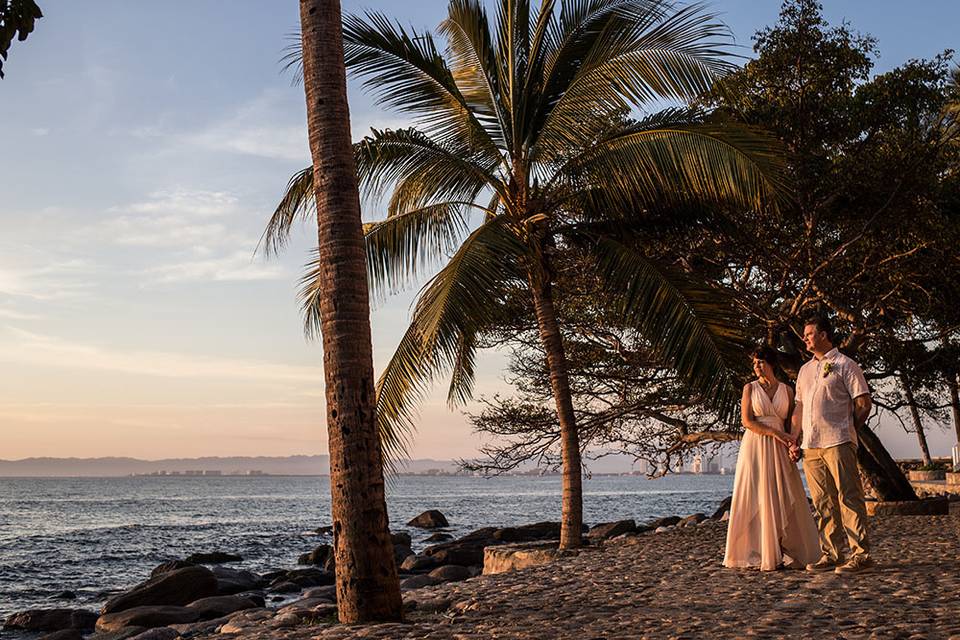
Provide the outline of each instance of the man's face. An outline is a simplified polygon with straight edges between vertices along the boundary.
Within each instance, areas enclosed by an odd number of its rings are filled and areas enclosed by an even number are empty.
[[[826,332],[820,331],[817,328],[816,324],[809,324],[804,326],[803,336],[803,340],[807,350],[811,352],[818,351],[822,351],[827,344]]]

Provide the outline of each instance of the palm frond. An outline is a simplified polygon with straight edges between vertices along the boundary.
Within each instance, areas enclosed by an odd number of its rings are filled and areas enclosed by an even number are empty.
[[[757,210],[775,208],[791,195],[785,175],[785,161],[781,145],[766,133],[737,124],[700,124],[663,127],[645,128],[649,121],[627,128],[606,138],[589,151],[572,159],[558,174],[585,188],[591,198],[595,198],[612,209],[602,212],[606,215],[631,214],[631,207],[654,208],[705,202],[732,204]]]
[[[739,393],[736,371],[743,359],[746,340],[729,298],[725,293],[692,280],[679,271],[669,271],[656,267],[640,253],[611,238],[592,239],[584,244],[595,258],[599,275],[620,314],[630,326],[634,326],[691,387],[726,418],[734,414]]]
[[[472,201],[485,189],[497,190],[503,188],[493,172],[495,163],[479,155],[448,148],[436,142],[423,132],[412,129],[375,131],[355,145],[358,176],[361,187],[366,194],[379,198],[392,186],[393,192],[389,208],[389,215],[421,207],[432,201],[456,199]]]
[[[458,247],[466,234],[468,221],[466,206],[459,202],[440,202],[391,216],[384,220],[364,225],[368,279],[372,296],[378,298],[388,290],[397,291],[418,278],[425,271],[436,267]]]
[[[306,219],[314,214],[316,204],[313,186],[313,167],[309,166],[296,173],[289,180],[281,200],[271,217],[258,243],[255,253],[263,250],[267,255],[276,254],[285,246],[293,226],[298,218]]]
[[[365,19],[352,15],[345,16],[343,29],[345,62],[347,69],[362,79],[362,85],[376,96],[378,104],[414,115],[431,137],[446,143],[482,150],[492,159],[500,157],[496,145],[475,115],[460,90],[452,73],[437,48],[432,33],[406,29],[379,13],[368,12]]]
[[[700,95],[732,68],[725,46],[730,40],[729,30],[701,5],[694,4],[675,10],[668,4],[660,2],[635,2],[629,11],[625,5],[601,14],[603,18],[595,22],[593,29],[584,30],[582,42],[574,41],[558,59],[544,90],[544,96],[537,122],[536,156],[547,158],[557,154],[570,145],[582,145],[593,138],[596,127],[603,127],[606,114],[612,111],[673,100],[686,103]]]
[[[507,287],[516,286],[521,279],[518,266],[518,256],[525,250],[501,218],[497,218],[482,225],[471,234],[450,261],[423,289],[414,308],[410,324],[395,353],[381,375],[377,387],[377,414],[383,430],[398,426],[412,430],[415,425],[417,404],[425,397],[436,378],[452,367],[456,372],[448,398],[454,403],[464,401],[471,396],[474,337],[499,319],[498,310]]]

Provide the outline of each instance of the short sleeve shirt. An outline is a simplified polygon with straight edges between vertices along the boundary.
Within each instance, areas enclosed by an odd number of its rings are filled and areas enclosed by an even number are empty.
[[[858,364],[834,348],[820,359],[814,358],[803,365],[798,374],[796,390],[796,400],[801,410],[803,433],[802,448],[828,448],[848,442],[858,443],[853,417],[854,399],[870,392],[863,373]]]

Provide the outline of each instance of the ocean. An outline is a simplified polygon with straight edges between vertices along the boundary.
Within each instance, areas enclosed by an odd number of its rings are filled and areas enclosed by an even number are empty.
[[[0,478],[0,619],[13,612],[30,608],[80,607],[98,609],[109,593],[142,582],[157,564],[197,552],[223,551],[240,555],[244,560],[228,565],[260,572],[294,567],[298,556],[329,540],[314,530],[330,523],[328,477],[223,477],[21,478]],[[425,509],[439,509],[450,520],[450,533],[459,536],[484,526],[506,526],[560,519],[560,476],[510,476],[490,478],[447,476],[403,476],[392,478],[388,487],[388,507],[393,531],[410,531],[417,551],[430,532],[405,527],[405,523]],[[657,517],[705,512],[709,515],[732,490],[733,475],[674,475],[652,480],[635,476],[596,476],[584,480],[584,520],[589,524],[631,518],[641,523]],[[76,600],[60,600],[55,597],[66,589],[76,594]]]

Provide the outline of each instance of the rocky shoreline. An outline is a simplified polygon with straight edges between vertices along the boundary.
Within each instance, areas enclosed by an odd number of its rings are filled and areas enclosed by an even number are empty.
[[[955,614],[960,582],[960,502],[948,516],[891,516],[870,519],[878,570],[852,579],[795,572],[732,571],[721,568],[726,503],[714,513],[665,518],[639,525],[630,520],[597,525],[587,532],[588,545],[582,552],[555,556],[547,565],[484,576],[484,550],[557,539],[558,523],[480,529],[452,541],[430,536],[431,545],[414,554],[409,534],[394,533],[395,551],[403,582],[405,624],[351,626],[336,624],[334,568],[328,546],[322,545],[300,557],[302,568],[259,574],[217,565],[208,568],[196,560],[215,561],[216,556],[178,560],[158,565],[149,580],[109,599],[100,612],[66,609],[26,611],[8,617],[3,628],[46,633],[44,640],[136,640],[300,638],[397,638],[582,637],[585,628],[596,638],[681,637],[741,637],[745,634],[779,638],[782,623],[805,628],[809,637],[821,637],[809,617],[830,610],[831,637],[960,637],[960,618]],[[903,624],[894,620],[891,607],[908,607],[927,616],[905,615]]]

